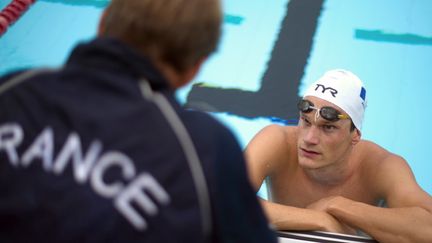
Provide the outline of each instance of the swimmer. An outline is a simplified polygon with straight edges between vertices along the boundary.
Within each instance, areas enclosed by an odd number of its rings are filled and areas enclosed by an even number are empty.
[[[380,242],[432,242],[432,197],[417,184],[413,173],[404,158],[388,151],[375,143],[361,139],[361,130],[367,101],[365,88],[361,80],[350,71],[339,69],[328,71],[308,88],[298,105],[300,117],[298,126],[287,126],[271,125],[262,129],[251,141],[245,150],[251,181],[257,192],[265,179],[269,193],[269,200],[260,199],[271,224],[278,230],[316,230],[346,233],[364,232]],[[380,202],[385,202],[386,208],[378,207]]]

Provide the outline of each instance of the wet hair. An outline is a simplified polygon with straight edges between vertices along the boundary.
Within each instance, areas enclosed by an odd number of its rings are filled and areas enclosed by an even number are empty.
[[[182,71],[196,64],[216,50],[221,33],[222,13],[219,0],[112,0],[110,4],[105,11],[105,15],[101,25],[100,35],[102,36],[118,38],[137,49],[142,53],[154,61],[161,61],[170,65],[178,71]]]

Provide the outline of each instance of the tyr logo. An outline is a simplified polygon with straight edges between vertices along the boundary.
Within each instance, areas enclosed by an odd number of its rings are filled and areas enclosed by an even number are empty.
[[[317,85],[315,89],[316,92],[321,86],[322,90],[322,93],[326,93],[324,92],[328,90],[334,98],[335,96],[336,98],[336,94],[339,92],[335,89],[330,87],[326,88],[324,85],[320,84],[315,84]]]

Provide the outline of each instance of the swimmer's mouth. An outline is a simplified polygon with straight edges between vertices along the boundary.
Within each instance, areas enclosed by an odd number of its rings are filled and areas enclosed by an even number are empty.
[[[321,153],[310,150],[304,149],[305,148],[300,148],[301,151],[303,156],[307,157],[311,157],[316,156],[321,154]]]

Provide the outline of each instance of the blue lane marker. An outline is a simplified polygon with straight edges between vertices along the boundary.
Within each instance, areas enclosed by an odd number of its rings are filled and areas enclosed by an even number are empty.
[[[225,23],[237,25],[241,25],[244,20],[244,18],[240,16],[232,15],[228,14],[224,14],[224,21]]]
[[[403,34],[387,33],[383,31],[377,30],[369,30],[355,29],[355,38],[360,39],[381,42],[388,42],[405,44],[414,45],[432,45],[432,37],[428,37],[412,34]]]

